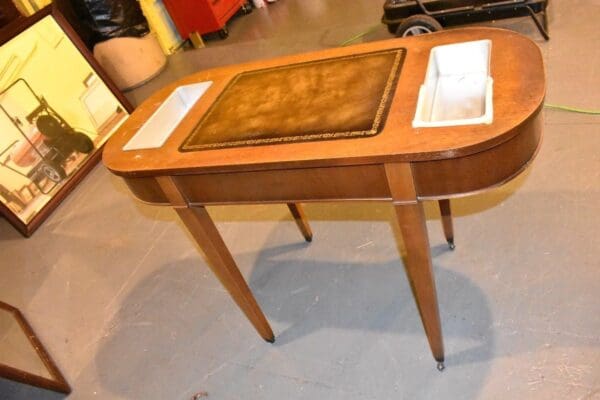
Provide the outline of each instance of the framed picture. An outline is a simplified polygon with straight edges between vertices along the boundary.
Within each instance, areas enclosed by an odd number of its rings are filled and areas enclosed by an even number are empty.
[[[30,236],[73,188],[99,160],[102,146],[110,136],[128,117],[133,108],[100,68],[83,42],[56,7],[48,7],[30,17],[17,20],[0,30],[0,213],[25,236]]]

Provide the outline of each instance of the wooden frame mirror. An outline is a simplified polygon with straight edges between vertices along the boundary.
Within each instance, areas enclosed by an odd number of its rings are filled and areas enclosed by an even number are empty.
[[[71,389],[63,376],[29,324],[19,310],[5,303],[0,302],[0,377],[66,394],[70,393]]]
[[[0,29],[0,213],[25,236],[30,236],[99,160],[103,145],[110,136],[128,117],[133,108],[97,63],[84,43],[56,6],[49,6],[29,17],[17,19]]]

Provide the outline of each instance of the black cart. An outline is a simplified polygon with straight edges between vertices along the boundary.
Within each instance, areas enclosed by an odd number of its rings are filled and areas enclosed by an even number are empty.
[[[442,29],[447,26],[457,25],[508,18],[527,16],[531,17],[540,33],[545,39],[549,40],[546,11],[548,0],[503,0],[499,1],[481,0],[386,0],[384,7],[384,15],[381,21],[387,25],[389,32],[399,37],[410,36],[434,32]],[[539,19],[536,14],[543,14]]]

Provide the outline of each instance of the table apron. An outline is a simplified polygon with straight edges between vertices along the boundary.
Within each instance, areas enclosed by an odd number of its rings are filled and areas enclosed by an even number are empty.
[[[295,169],[196,175],[174,176],[174,181],[190,204],[219,204],[250,203],[289,202],[356,200],[378,199],[382,200],[391,198],[383,165],[361,165],[359,166],[349,166]]]
[[[513,136],[508,140],[488,150],[461,157],[438,160],[415,162],[411,165],[417,188],[419,199],[430,200],[451,198],[475,194],[502,185],[517,176],[526,169],[535,157],[541,146],[543,120],[542,113],[538,112],[535,116],[513,129]]]
[[[172,176],[173,182],[190,205],[241,204],[266,203],[373,200],[379,201],[413,202],[417,199],[392,194],[386,173],[386,163],[376,164],[320,167],[217,173],[201,173]],[[395,165],[410,165],[410,172],[401,179],[391,183],[404,186],[404,181],[413,180],[405,184],[414,185],[418,199],[427,200],[448,198],[477,193],[504,183],[521,173],[534,158],[540,146],[542,121],[540,113],[515,129],[515,133],[512,138],[488,150],[462,157],[439,160],[399,163]],[[154,177],[126,177],[125,181],[137,198],[151,204],[170,204]]]

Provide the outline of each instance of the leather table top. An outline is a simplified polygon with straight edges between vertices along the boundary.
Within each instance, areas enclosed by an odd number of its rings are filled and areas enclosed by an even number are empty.
[[[398,48],[356,55],[338,57],[240,73],[233,78],[181,146],[180,151],[193,151],[229,147],[370,136],[379,133],[385,121],[386,112],[389,106],[402,65],[406,49]]]

